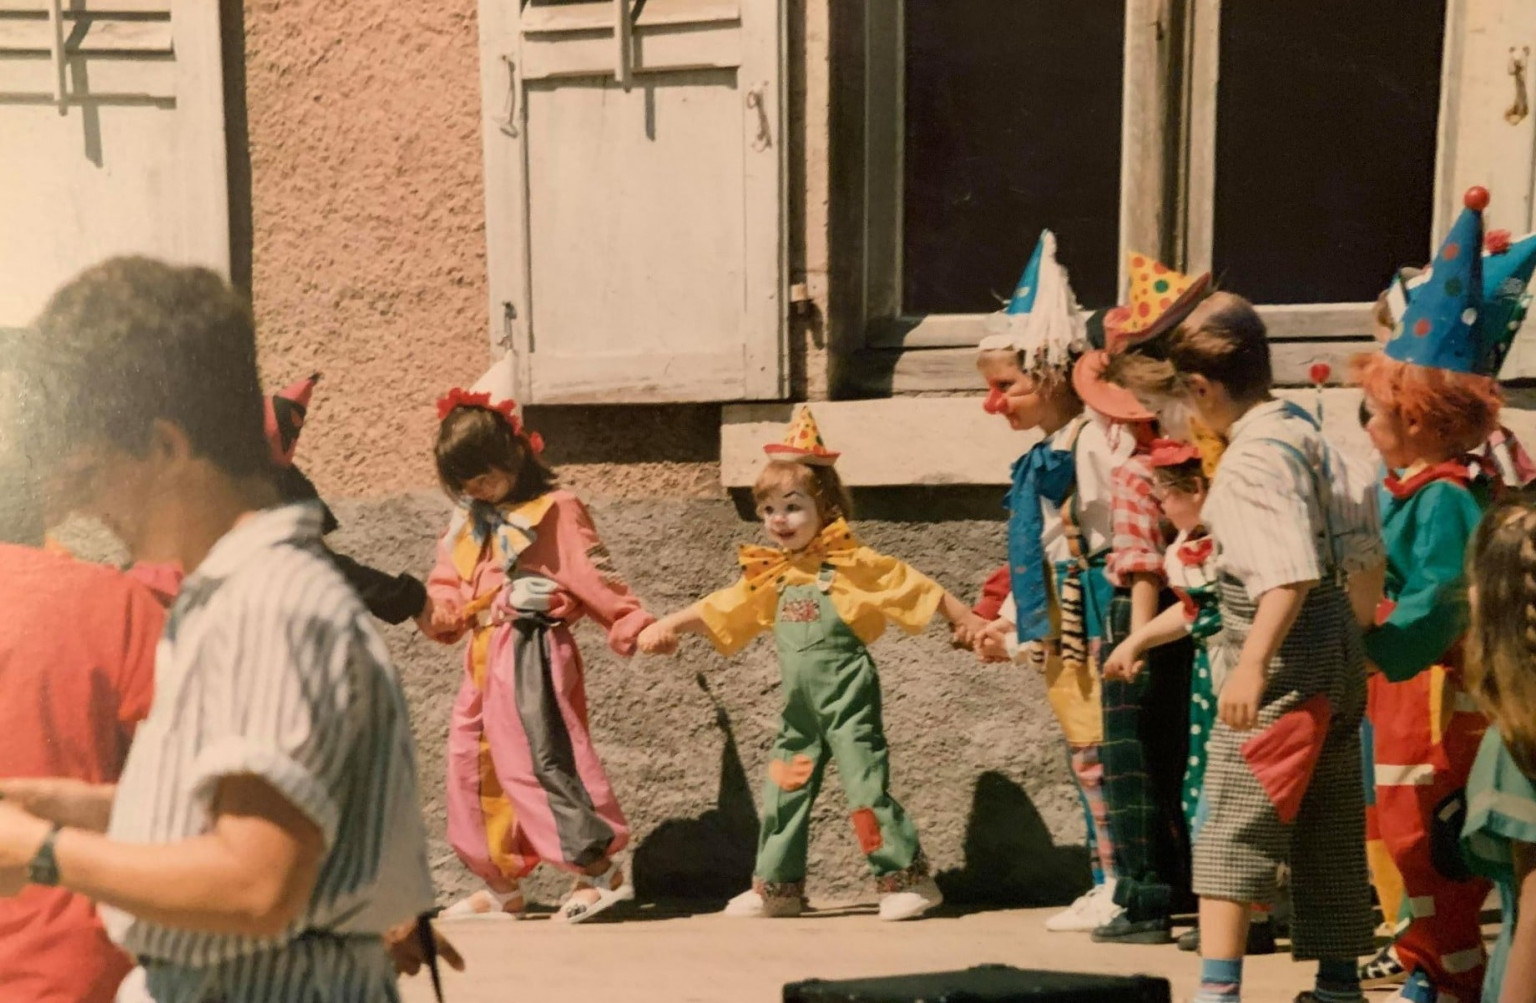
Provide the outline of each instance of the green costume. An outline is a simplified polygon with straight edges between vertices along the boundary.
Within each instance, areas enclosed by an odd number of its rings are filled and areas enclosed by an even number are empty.
[[[888,749],[881,720],[881,694],[876,666],[867,649],[842,620],[827,595],[835,570],[826,566],[814,586],[785,586],[780,595],[774,631],[781,665],[785,702],[779,729],[771,755],[770,776],[766,786],[755,876],[769,886],[800,883],[805,878],[810,814],[829,759],[835,759],[851,807],[855,832],[883,891],[899,890],[904,878],[923,877],[922,857],[915,829],[899,803],[889,793]]]
[[[741,548],[742,578],[733,586],[705,598],[698,607],[705,634],[722,654],[733,654],[765,629],[773,629],[781,664],[784,698],[781,723],[769,763],[756,870],[759,891],[766,897],[802,897],[806,869],[809,819],[828,761],[835,759],[848,797],[853,827],[883,894],[915,887],[928,873],[913,825],[889,791],[888,749],[883,730],[879,678],[867,646],[892,622],[915,634],[930,621],[946,594],[941,586],[904,563],[860,545],[841,519],[825,527],[814,543],[795,553],[760,547]]]

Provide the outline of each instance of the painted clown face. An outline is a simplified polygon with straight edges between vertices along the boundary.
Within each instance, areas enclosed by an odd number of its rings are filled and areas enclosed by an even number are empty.
[[[1047,406],[1040,381],[1020,368],[1015,357],[1001,354],[983,356],[980,365],[980,371],[989,388],[989,393],[983,406],[988,413],[1002,415],[1013,430],[1024,430],[1039,427],[1044,417]]]
[[[758,506],[758,513],[764,524],[765,531],[777,546],[789,551],[802,551],[816,538],[822,527],[814,499],[797,488],[775,488],[764,496]]]

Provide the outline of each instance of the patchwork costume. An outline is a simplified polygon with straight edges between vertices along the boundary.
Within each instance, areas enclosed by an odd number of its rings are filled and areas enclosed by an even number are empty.
[[[1274,400],[1254,406],[1234,424],[1204,508],[1204,519],[1216,542],[1222,654],[1235,665],[1263,594],[1290,583],[1315,582],[1266,673],[1256,728],[1241,733],[1217,721],[1208,742],[1200,832],[1194,846],[1194,890],[1202,896],[1248,903],[1273,903],[1281,865],[1290,865],[1295,906],[1291,947],[1297,959],[1354,959],[1372,947],[1365,859],[1359,726],[1366,702],[1363,647],[1344,585],[1344,575],[1379,564],[1382,550],[1374,495],[1322,438],[1313,417],[1297,405]]]
[[[1394,948],[1399,963],[1411,973],[1403,996],[1416,1002],[1477,1001],[1484,978],[1484,956],[1479,917],[1488,884],[1441,873],[1432,853],[1432,825],[1441,805],[1466,784],[1488,722],[1460,684],[1461,640],[1469,621],[1464,568],[1465,552],[1501,478],[1468,457],[1389,473],[1379,492],[1388,561],[1385,600],[1376,627],[1365,638],[1367,656],[1382,672],[1371,677],[1369,702],[1375,793],[1374,828],[1403,883],[1402,920]],[[1524,313],[1525,289],[1536,261],[1536,237],[1486,257],[1479,254],[1486,192],[1474,188],[1429,271],[1399,290],[1406,302],[1384,354],[1398,362],[1476,376],[1495,376]]]
[[[794,552],[763,546],[742,546],[739,556],[743,576],[733,585],[708,596],[697,605],[705,635],[723,656],[737,653],[762,632],[772,630],[780,662],[784,702],[764,787],[754,886],[763,899],[803,900],[811,813],[828,763],[835,761],[848,798],[853,829],[882,894],[907,891],[928,879],[929,871],[912,822],[889,790],[888,748],[883,728],[881,690],[877,667],[867,648],[892,622],[913,635],[924,630],[946,595],[941,586],[902,562],[861,545],[841,518],[825,526],[806,548]],[[766,448],[771,457],[828,465],[838,455],[826,450],[808,410],[802,409],[784,444]]]
[[[461,506],[442,541],[428,587],[435,603],[460,611],[472,625],[465,657],[465,672],[451,718],[448,753],[448,840],[467,867],[494,889],[507,890],[542,861],[575,873],[623,849],[630,832],[599,759],[589,729],[583,663],[571,627],[586,616],[607,632],[611,649],[623,656],[633,655],[639,633],[653,621],[617,573],[585,507],[575,496],[559,489],[523,503],[492,506],[477,502]]]
[[[1105,735],[1097,658],[1104,636],[1112,590],[1104,571],[1111,538],[1110,480],[1112,471],[1130,451],[1129,439],[1118,447],[1110,446],[1107,421],[1084,413],[1046,437],[1015,462],[1005,506],[1010,512],[1007,535],[1008,566],[993,579],[1007,578],[1009,600],[1001,614],[1014,620],[1020,657],[1045,670],[1048,699],[1068,744],[1071,771],[1083,803],[1096,888],[1115,877],[1114,845],[1104,793],[1100,747]],[[1006,309],[989,321],[990,334],[981,342],[981,351],[1017,351],[1024,372],[1069,371],[1070,355],[1085,343],[1086,328],[1063,268],[1056,262],[1054,234],[1043,232]],[[1000,407],[989,397],[987,409],[998,413]],[[977,612],[995,612],[984,601]]]

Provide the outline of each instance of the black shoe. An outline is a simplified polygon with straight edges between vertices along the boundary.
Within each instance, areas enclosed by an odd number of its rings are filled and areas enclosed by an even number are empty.
[[[1245,955],[1267,955],[1276,953],[1274,923],[1250,923],[1245,948]],[[1196,927],[1187,931],[1178,938],[1177,945],[1181,951],[1196,952],[1200,950],[1200,930]]]
[[[1132,922],[1124,913],[1092,931],[1091,940],[1096,943],[1151,944],[1167,944],[1173,942],[1170,917],[1166,916]]]
[[[1271,921],[1263,923],[1250,923],[1248,930],[1245,951],[1246,955],[1271,955],[1277,952],[1274,925]]]

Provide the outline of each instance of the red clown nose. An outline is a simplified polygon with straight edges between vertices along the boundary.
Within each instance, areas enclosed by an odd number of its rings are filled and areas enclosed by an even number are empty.
[[[988,395],[983,405],[984,410],[989,414],[998,415],[1006,414],[1008,410],[1006,396],[1001,389],[994,387]]]

